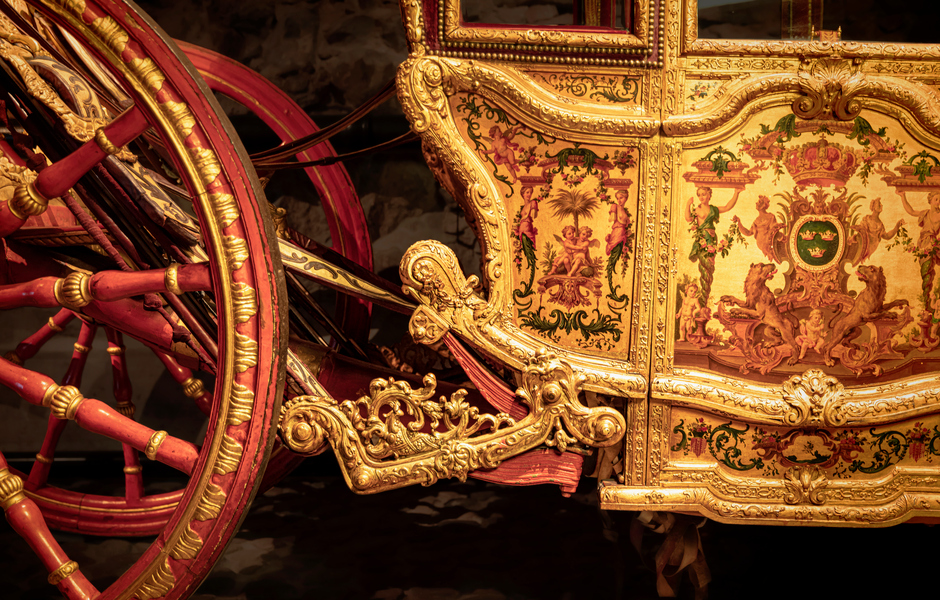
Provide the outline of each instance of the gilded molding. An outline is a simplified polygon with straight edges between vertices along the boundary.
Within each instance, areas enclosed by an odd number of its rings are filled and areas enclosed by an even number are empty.
[[[177,560],[187,560],[195,558],[202,547],[204,542],[200,536],[188,525],[175,544],[170,550],[170,556]]]
[[[13,196],[8,202],[8,208],[13,215],[22,220],[26,220],[31,216],[37,216],[45,212],[48,206],[49,199],[40,194],[34,185],[35,173],[28,171],[31,175],[27,182],[20,183],[14,190]],[[3,169],[3,177],[10,178],[10,169]]]
[[[7,467],[0,469],[0,506],[5,511],[26,498],[23,492],[23,482],[21,478],[11,473]]]
[[[423,388],[414,391],[407,382],[378,379],[371,382],[369,394],[354,401],[339,402],[323,396],[299,396],[288,402],[282,410],[279,432],[284,443],[295,452],[314,455],[329,441],[337,455],[348,485],[358,493],[375,493],[418,483],[429,485],[439,479],[455,477],[463,481],[472,470],[496,467],[504,460],[542,444],[564,451],[573,443],[605,448],[620,441],[627,427],[621,412],[605,407],[587,408],[577,400],[583,379],[555,355],[542,352],[529,361],[522,374],[523,385],[516,394],[529,408],[529,414],[517,422],[503,412],[495,415],[482,414],[465,401],[466,392],[461,390],[435,401],[436,381],[433,375],[426,375]],[[399,421],[400,405],[416,420],[406,427]],[[428,421],[433,433],[419,431]]]
[[[161,431],[155,431],[151,436],[145,448],[144,453],[149,460],[156,460],[157,455],[159,448],[168,435],[166,431],[159,430]]]
[[[184,393],[187,397],[195,400],[201,397],[205,393],[204,384],[201,379],[191,376],[182,382],[181,384]]]
[[[54,297],[59,304],[64,307],[73,310],[79,310],[89,304],[93,299],[90,288],[91,275],[81,271],[73,271],[63,278],[58,279],[54,285]]]
[[[58,419],[67,420],[73,420],[78,409],[85,399],[78,389],[73,386],[67,385],[57,387],[48,400],[52,415]],[[44,406],[47,399],[44,397]]]
[[[136,595],[137,600],[152,600],[166,596],[172,589],[176,581],[175,577],[169,564],[169,558],[164,558],[163,562],[151,573],[149,577],[139,588]]]
[[[71,560],[64,563],[50,573],[47,578],[48,583],[55,586],[79,570],[79,566],[77,562]]]
[[[178,270],[180,265],[176,263],[173,263],[165,269],[164,280],[164,286],[167,292],[171,293],[178,296],[184,294],[183,290],[179,287],[178,278]]]

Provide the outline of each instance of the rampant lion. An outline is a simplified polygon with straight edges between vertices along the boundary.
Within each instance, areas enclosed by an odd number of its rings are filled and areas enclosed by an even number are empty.
[[[794,335],[796,324],[791,321],[788,316],[781,313],[776,304],[774,295],[767,286],[767,281],[777,273],[774,264],[757,263],[751,265],[744,284],[746,297],[745,302],[731,295],[722,296],[721,301],[725,303],[731,303],[741,307],[740,311],[749,316],[758,319],[765,325],[771,327],[779,332],[786,344],[790,346],[791,353],[787,363],[791,365],[797,362],[800,350]]]
[[[835,346],[847,339],[852,340],[861,333],[860,325],[892,315],[888,311],[897,307],[906,306],[910,303],[904,299],[892,301],[885,306],[886,281],[882,267],[878,266],[864,265],[858,268],[856,275],[866,286],[856,299],[850,311],[839,316],[831,323],[831,334],[822,352],[825,358],[827,366],[833,366],[834,362],[831,353]]]

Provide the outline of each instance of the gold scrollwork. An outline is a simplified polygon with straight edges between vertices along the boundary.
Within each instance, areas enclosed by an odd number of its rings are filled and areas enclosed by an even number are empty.
[[[825,504],[827,497],[825,489],[829,483],[828,478],[816,466],[808,465],[802,465],[789,468],[784,474],[784,483],[787,490],[784,500],[788,505],[800,504],[808,502],[817,505]]]
[[[792,107],[794,113],[799,117],[804,119],[825,118],[836,118],[840,120],[853,120],[861,110],[861,105],[855,95],[866,86],[866,80],[859,67],[859,62],[846,60],[824,58],[811,62],[807,60],[801,64],[799,74],[801,88],[807,95],[794,101]]]
[[[843,425],[846,419],[841,409],[844,393],[844,386],[834,377],[828,376],[819,369],[811,369],[800,375],[793,376],[782,384],[782,398],[791,407],[783,416],[785,424],[796,426],[811,422],[836,426]]]
[[[455,477],[463,481],[471,470],[496,467],[504,460],[542,444],[555,447],[561,452],[574,442],[599,447],[614,445],[621,439],[626,429],[624,417],[618,411],[606,407],[586,408],[577,399],[583,376],[575,375],[570,366],[551,354],[540,352],[530,360],[522,375],[523,385],[516,393],[529,408],[529,414],[518,422],[504,413],[493,415],[482,414],[466,401],[464,390],[434,401],[436,381],[432,375],[425,376],[423,389],[413,390],[407,382],[379,379],[372,381],[369,394],[357,400],[340,402],[324,396],[298,396],[283,408],[279,429],[282,440],[292,450],[305,454],[315,454],[328,441],[337,454],[348,485],[358,493],[373,493],[418,483],[429,485],[439,479]],[[431,426],[431,434],[420,431],[426,421]],[[399,418],[406,414],[412,419],[404,424]]]

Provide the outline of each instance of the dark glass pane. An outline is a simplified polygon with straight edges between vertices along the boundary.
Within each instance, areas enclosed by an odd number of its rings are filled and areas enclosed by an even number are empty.
[[[698,38],[727,39],[781,39],[781,0],[700,0],[698,14]]]

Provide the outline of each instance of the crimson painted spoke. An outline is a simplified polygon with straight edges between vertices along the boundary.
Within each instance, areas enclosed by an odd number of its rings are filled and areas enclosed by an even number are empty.
[[[63,195],[87,173],[110,154],[117,154],[122,146],[134,139],[149,127],[148,123],[140,110],[134,107],[120,115],[109,124],[97,130],[95,138],[88,141],[68,156],[43,169],[33,182],[21,184],[15,189],[13,196],[8,202],[0,203],[0,237],[8,235],[19,229],[30,216],[36,216],[44,213],[50,200]]]
[[[15,363],[21,365],[36,355],[43,346],[47,342],[58,333],[62,331],[64,327],[74,319],[75,315],[70,311],[66,309],[62,309],[38,330],[17,345],[16,349],[7,353],[6,358]]]
[[[73,420],[84,429],[129,445],[138,450],[143,451],[149,459],[161,462],[190,475],[198,457],[198,448],[193,444],[168,435],[163,431],[156,431],[135,422],[99,400],[83,397],[76,387],[70,386],[58,386],[51,378],[16,365],[4,359],[0,359],[0,383],[7,386],[31,404],[50,407],[54,416],[61,419]]]
[[[186,396],[194,400],[200,410],[206,415],[208,415],[211,407],[212,399],[212,392],[206,390],[202,381],[194,376],[193,372],[186,367],[181,365],[171,356],[165,353],[159,352],[155,352],[173,378],[183,387],[183,391]]]
[[[37,505],[23,493],[23,482],[21,478],[10,472],[4,457],[0,453],[0,505],[3,509],[7,520],[13,528],[28,544],[41,560],[49,574],[48,580],[50,584],[55,585],[67,598],[77,600],[90,600],[98,595],[98,591],[82,574],[76,562],[71,561],[53,537]]]
[[[36,456],[36,461],[33,465],[26,483],[27,489],[33,490],[45,485],[50,471],[58,441],[68,421],[60,419],[50,415],[44,440],[40,451]],[[62,385],[80,386],[85,365],[97,330],[97,326],[83,323],[77,340],[73,347],[73,354],[68,368],[62,380]]]
[[[112,367],[113,389],[118,411],[127,418],[134,419],[135,407],[132,401],[132,387],[128,373],[125,354],[126,350],[121,333],[109,326],[106,330],[108,342],[108,351]],[[138,501],[143,495],[143,482],[139,457],[137,450],[125,442],[122,446],[124,458],[125,490],[125,498],[130,501]]]

